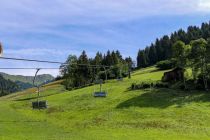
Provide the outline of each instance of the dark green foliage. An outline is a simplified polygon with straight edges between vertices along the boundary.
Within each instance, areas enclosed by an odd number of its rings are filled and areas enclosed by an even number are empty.
[[[145,51],[143,50],[139,50],[137,58],[137,67],[142,68],[147,67],[148,66],[147,59],[146,54],[145,56]]]
[[[133,90],[145,89],[150,88],[169,88],[169,84],[167,83],[165,83],[157,81],[158,82],[146,82],[136,83],[132,83],[130,89]]]
[[[208,43],[205,39],[201,38],[202,39],[195,40],[191,42],[192,47],[191,52],[191,56],[190,58],[192,62],[192,66],[194,75],[194,80],[196,80],[196,75],[198,75],[194,73],[198,73],[198,70],[200,70],[202,76],[203,82],[205,86],[205,89],[208,90],[208,75],[209,77],[208,70],[208,57],[206,57],[210,55],[207,50],[208,44]]]
[[[180,41],[181,41],[185,44],[189,44],[192,40],[196,40],[202,38],[206,39],[210,38],[210,23],[203,23],[201,26],[201,28],[196,26],[190,26],[187,28],[187,32],[182,29],[180,29],[171,34],[170,36],[166,35],[159,39],[156,39],[155,43],[153,43],[149,46],[144,49],[146,50],[141,50],[138,52],[137,61],[137,66],[138,68],[142,68],[153,65],[154,64],[160,61],[170,59],[172,58],[172,46],[175,42]]]
[[[2,75],[0,75],[0,96],[4,96],[9,94],[20,90],[20,89],[17,84],[13,82],[10,80],[8,80],[4,79]]]
[[[169,88],[169,84],[165,82],[164,83],[162,82],[158,82],[154,85],[156,89],[157,88]]]
[[[122,56],[119,51],[107,51],[106,55],[102,55],[102,53],[98,52],[97,51],[96,55],[93,59],[91,58],[89,59],[85,52],[84,50],[78,59],[76,56],[72,55],[69,56],[66,62],[69,65],[62,65],[61,68],[61,74],[64,78],[66,80],[62,83],[66,86],[66,89],[71,90],[77,88],[84,87],[92,84],[96,80],[101,79],[105,80],[108,79],[112,79],[121,78],[127,76],[128,76],[129,71],[133,68],[133,62],[131,58],[132,57],[130,57],[123,59]],[[103,65],[110,66],[110,68],[104,68]],[[91,65],[97,65],[96,67],[92,67]]]
[[[171,60],[165,60],[161,61],[156,64],[156,67],[161,70],[166,70],[174,68],[175,66],[176,61],[173,59],[169,59]]]
[[[157,61],[157,54],[155,46],[152,44],[149,50],[149,53],[147,57],[148,57],[149,61],[148,60],[149,64],[151,64],[152,65],[156,63]]]

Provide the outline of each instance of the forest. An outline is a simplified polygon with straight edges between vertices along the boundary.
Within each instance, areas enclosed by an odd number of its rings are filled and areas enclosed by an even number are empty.
[[[185,43],[185,44],[189,44],[192,42],[190,41],[196,40],[202,38],[206,40],[209,38],[210,38],[210,22],[208,23],[202,23],[201,27],[193,26],[189,26],[186,31],[182,29],[180,29],[177,31],[173,32],[170,36],[168,35],[164,35],[163,37],[159,38],[157,38],[155,42],[148,46],[144,49],[139,50],[137,56],[137,66],[138,68],[142,68],[153,65],[160,61],[169,59],[173,57],[173,52],[172,47],[177,41],[181,41]]]
[[[3,96],[8,95],[9,94],[20,90],[18,85],[14,82],[13,82],[10,80],[5,79],[1,74],[0,76],[0,97]]]
[[[182,89],[200,89],[198,90],[204,89],[208,91],[209,87],[210,79],[210,26],[210,22],[208,23],[202,23],[201,27],[189,26],[186,32],[181,29],[176,32],[172,33],[170,37],[166,35],[159,39],[156,39],[156,42],[151,44],[151,46],[147,47],[143,50],[139,50],[137,58],[137,67],[142,68],[157,64],[156,67],[162,70],[172,69],[173,68],[177,68],[181,69],[181,78],[179,78],[182,83]],[[168,74],[169,77],[174,74],[172,71],[171,75]],[[167,82],[172,82],[169,80],[167,80]],[[171,86],[174,83],[170,83]],[[162,77],[167,78],[168,77]],[[176,79],[173,80],[176,81]]]
[[[133,68],[133,62],[131,57],[128,57],[124,59],[119,51],[118,50],[116,51],[107,51],[106,55],[99,52],[97,52],[94,58],[89,58],[84,50],[81,55],[77,58],[77,56],[73,55],[69,55],[68,60],[67,58],[66,63],[69,65],[61,65],[61,72],[62,78],[64,78],[65,79],[64,84],[66,88],[71,90],[71,89],[85,86],[90,85],[96,81],[97,80],[101,79],[105,80],[125,77],[129,75],[129,71]]]

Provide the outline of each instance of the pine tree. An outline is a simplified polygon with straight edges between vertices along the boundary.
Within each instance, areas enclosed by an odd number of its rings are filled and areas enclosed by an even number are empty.
[[[111,66],[112,64],[112,57],[110,51],[108,49],[106,56],[105,61],[106,59],[106,64],[107,66]]]
[[[113,50],[111,54],[112,60],[112,65],[116,65],[119,64],[120,60],[120,58],[118,58],[117,53],[116,54]]]
[[[140,50],[139,59],[139,67],[142,68],[146,67],[147,65],[145,54],[144,50],[142,50],[141,52]]]
[[[121,54],[119,50],[116,51],[117,58],[118,56],[119,61],[122,61],[123,59]]]
[[[89,63],[88,56],[87,56],[85,51],[83,51],[78,60],[78,64],[82,64],[79,66],[78,72],[80,81],[80,86],[85,85],[91,82],[90,80],[91,76],[91,70],[89,66],[88,67]]]
[[[149,50],[149,55],[148,56],[150,59],[150,65],[152,65],[156,63],[157,61],[157,54],[155,46],[152,44]]]
[[[147,66],[151,65],[149,53],[150,51],[150,47],[146,47],[145,49],[145,53],[146,65],[149,65]]]

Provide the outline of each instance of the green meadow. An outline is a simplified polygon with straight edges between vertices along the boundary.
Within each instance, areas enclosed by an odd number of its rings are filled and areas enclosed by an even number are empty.
[[[41,100],[47,100],[49,107],[45,110],[33,110],[31,107],[31,102],[36,100],[36,89],[31,89],[0,98],[0,140],[35,140],[39,139],[44,140],[142,140],[206,140],[210,139],[210,93],[199,91],[191,91],[187,92],[170,89],[151,89],[131,91],[129,88],[133,82],[148,81],[157,81],[161,80],[164,71],[159,71],[153,67],[149,67],[132,73],[132,78],[121,81],[113,80],[107,81],[102,88],[108,92],[107,98],[93,98],[93,92],[100,89],[97,85],[71,91],[66,91],[59,81],[44,86],[41,90]]]

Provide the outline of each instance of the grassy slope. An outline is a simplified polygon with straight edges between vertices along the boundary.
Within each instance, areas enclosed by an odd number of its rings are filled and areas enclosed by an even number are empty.
[[[31,110],[31,102],[36,95],[27,93],[34,93],[35,89],[30,89],[26,91],[0,98],[0,139],[10,140],[11,139],[28,139],[32,140],[39,139],[69,139],[76,140],[80,139],[91,140],[98,140],[117,139],[121,140],[158,139],[172,139],[210,139],[210,95],[205,93],[197,92],[184,93],[184,92],[166,89],[156,90],[147,90],[129,91],[128,88],[132,82],[151,79],[152,80],[160,80],[164,71],[157,71],[152,67],[144,70],[133,73],[132,79],[126,79],[122,82],[110,81],[104,85],[104,89],[108,90],[109,94],[107,98],[95,98],[91,95],[96,87],[89,87],[73,91],[65,91],[59,82],[44,87],[42,93],[43,99],[48,100],[49,106],[48,110]]]

